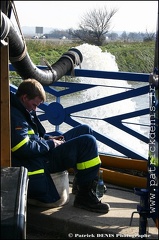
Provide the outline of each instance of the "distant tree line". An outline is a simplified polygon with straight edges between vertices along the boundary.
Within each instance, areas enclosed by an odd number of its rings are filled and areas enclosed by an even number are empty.
[[[120,34],[116,33],[117,32],[112,32],[105,34],[105,38],[104,43],[107,42],[112,41],[110,42],[116,41],[131,42],[135,42],[150,41],[155,40],[155,32],[151,33],[145,32],[147,33],[137,32],[132,32],[126,33],[128,32],[124,31]],[[52,39],[52,38],[59,39],[66,39],[64,38],[71,40],[78,40],[80,39],[76,37],[71,35],[70,30],[53,30],[53,31],[47,34],[43,34],[47,37],[45,38]]]
[[[107,34],[108,40],[111,41],[117,41],[119,40],[125,42],[140,42],[144,41],[144,42],[148,41],[152,41],[155,40],[155,34],[154,32],[150,33],[149,34],[146,30],[146,33],[138,32],[139,33],[135,32],[131,32],[127,33],[126,31],[123,31],[122,34],[112,33]]]

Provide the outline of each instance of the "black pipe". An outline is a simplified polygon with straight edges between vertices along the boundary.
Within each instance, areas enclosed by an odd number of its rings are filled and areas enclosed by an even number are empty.
[[[57,62],[56,62],[48,67],[48,70],[42,70],[36,67],[36,66],[31,60],[27,51],[26,45],[22,38],[17,32],[11,22],[9,18],[2,12],[1,15],[1,44],[3,43],[5,38],[8,37],[9,41],[9,59],[15,69],[16,72],[20,75],[23,80],[29,78],[33,78],[40,82],[43,85],[48,85],[52,83],[57,81],[69,71],[73,71],[74,67],[79,66],[83,59],[83,57],[81,53],[78,49],[74,48],[68,50],[68,52],[64,53]]]

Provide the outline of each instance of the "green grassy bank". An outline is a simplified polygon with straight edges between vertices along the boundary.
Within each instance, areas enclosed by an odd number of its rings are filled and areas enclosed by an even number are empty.
[[[153,71],[154,58],[155,48],[155,42],[153,41],[151,42],[136,42],[130,43],[120,42],[108,43],[101,47],[102,51],[106,51],[110,53],[115,56],[116,61],[118,65],[119,71],[127,72],[150,73]],[[26,42],[29,55],[32,61],[37,65],[42,64],[43,58],[51,64],[55,63],[60,57],[63,53],[67,52],[69,48],[78,46],[83,43],[75,42],[63,42],[59,41],[55,42],[50,40],[27,40]]]

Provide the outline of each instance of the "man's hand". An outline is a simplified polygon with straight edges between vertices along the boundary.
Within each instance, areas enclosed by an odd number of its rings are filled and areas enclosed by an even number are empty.
[[[61,135],[59,136],[49,136],[49,139],[52,139],[54,141],[55,147],[56,147],[64,143],[65,142],[64,138],[65,137]]]

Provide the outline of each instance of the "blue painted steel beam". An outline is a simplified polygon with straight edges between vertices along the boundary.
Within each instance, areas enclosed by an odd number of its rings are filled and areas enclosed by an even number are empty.
[[[92,70],[74,69],[74,76],[77,77],[85,77],[98,78],[102,78],[120,80],[135,81],[140,82],[144,82],[148,83],[149,82],[149,78],[150,74],[148,73],[140,73],[122,72],[116,72],[108,71]],[[42,70],[49,70],[47,66],[43,66],[39,65],[38,68]],[[14,66],[13,68],[12,64],[9,64],[9,71],[15,71]],[[65,75],[67,76],[71,76],[71,72],[69,72]]]

